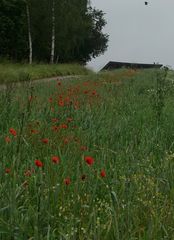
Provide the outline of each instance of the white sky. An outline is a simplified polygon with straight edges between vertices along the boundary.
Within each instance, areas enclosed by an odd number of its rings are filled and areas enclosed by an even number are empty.
[[[149,0],[149,5],[145,7],[144,0],[91,0],[92,6],[102,10],[106,13],[105,17],[107,24],[104,31],[110,35],[108,44],[109,46],[107,52],[99,57],[91,61],[88,65],[94,69],[99,70],[109,61],[117,61],[149,63],[157,62],[174,67],[174,0]]]

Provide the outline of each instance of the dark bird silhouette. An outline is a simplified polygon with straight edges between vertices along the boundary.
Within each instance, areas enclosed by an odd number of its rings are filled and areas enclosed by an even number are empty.
[[[146,4],[144,5],[148,5],[148,2],[147,1],[143,2]]]

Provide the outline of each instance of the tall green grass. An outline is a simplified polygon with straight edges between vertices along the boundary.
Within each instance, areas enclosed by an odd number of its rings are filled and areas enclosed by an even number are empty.
[[[79,79],[57,83],[42,84],[31,88],[26,86],[16,89],[8,89],[0,95],[1,132],[0,141],[0,236],[0,240],[25,239],[55,240],[59,239],[74,240],[94,240],[128,240],[173,239],[174,233],[174,138],[174,108],[173,104],[174,88],[172,81],[168,81],[163,70],[152,70],[133,72],[124,70],[123,72],[94,75],[84,80]],[[84,160],[84,156],[90,156],[94,158],[94,165],[88,165]],[[34,163],[35,159],[40,159],[44,164],[44,168],[37,168]],[[56,165],[51,162],[51,156],[60,156],[60,163]],[[71,100],[67,106],[59,106],[59,101],[66,100],[68,96]],[[69,128],[53,131],[53,127],[67,124]],[[14,128],[17,132],[17,138],[9,134],[9,128]],[[40,141],[44,138],[48,138],[50,143],[44,144]],[[69,177],[71,181],[69,185],[64,184],[64,180]],[[100,170],[105,170],[106,176],[102,178]],[[8,135],[11,140],[8,144],[4,140]],[[39,133],[31,134],[31,130],[38,130]],[[56,123],[51,121],[56,118],[60,119]],[[7,168],[11,168],[8,174]]]
[[[0,66],[0,83],[18,82],[32,80],[44,78],[60,76],[71,75],[85,75],[91,73],[91,71],[82,66],[75,64],[56,64],[52,65],[48,64],[35,64],[31,65],[25,64],[15,64],[1,63]]]

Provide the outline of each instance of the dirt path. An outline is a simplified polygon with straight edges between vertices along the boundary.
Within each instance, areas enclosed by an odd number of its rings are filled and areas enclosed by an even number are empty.
[[[63,76],[51,77],[47,78],[39,79],[28,81],[17,82],[4,84],[0,84],[0,91],[2,91],[10,88],[23,86],[24,85],[30,84],[30,86],[37,84],[44,83],[46,83],[58,80],[62,81],[63,80],[68,80],[76,78],[83,77],[79,75],[70,75],[68,76]]]

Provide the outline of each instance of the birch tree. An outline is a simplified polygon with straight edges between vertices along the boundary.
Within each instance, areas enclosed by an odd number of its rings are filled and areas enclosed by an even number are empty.
[[[50,63],[52,64],[54,63],[55,53],[55,0],[52,0],[52,31],[51,46],[51,54]]]
[[[28,37],[29,51],[29,64],[32,64],[32,60],[33,56],[31,55],[33,55],[32,42],[31,27],[30,11],[29,6],[29,2],[26,0],[26,9],[27,17],[28,31]]]

